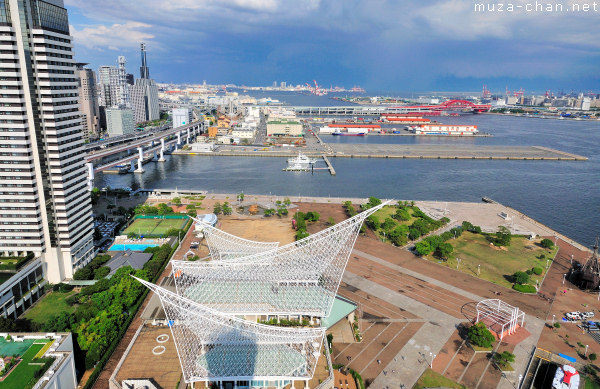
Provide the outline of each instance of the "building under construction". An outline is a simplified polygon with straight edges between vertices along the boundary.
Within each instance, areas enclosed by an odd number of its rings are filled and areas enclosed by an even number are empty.
[[[598,239],[597,239],[593,249],[593,252],[586,262],[583,267],[575,271],[574,276],[575,282],[581,289],[588,290],[597,290],[600,286],[600,264],[598,258]]]

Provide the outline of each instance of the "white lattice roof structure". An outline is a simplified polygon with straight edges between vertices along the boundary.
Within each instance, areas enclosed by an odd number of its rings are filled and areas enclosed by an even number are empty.
[[[171,261],[177,294],[219,311],[239,315],[300,315],[320,317],[328,316],[351,252],[363,222],[366,218],[388,203],[384,203],[303,239],[280,247],[275,250],[256,254],[234,260],[201,262]]]
[[[275,250],[279,246],[279,242],[261,242],[244,239],[228,233],[212,226],[197,218],[191,217],[201,228],[205,238],[210,252],[211,260],[234,260],[239,258],[267,252]]]
[[[504,335],[509,335],[515,332],[518,327],[524,325],[524,312],[520,311],[518,307],[515,307],[499,299],[485,299],[476,304],[477,317],[475,322],[482,322],[487,326],[490,331],[495,332],[498,337],[502,340]]]
[[[185,382],[241,380],[307,380],[313,377],[321,350],[325,328],[286,328],[260,324],[220,312],[148,282],[138,279],[142,283],[156,293],[159,297],[169,323],[182,367]]]

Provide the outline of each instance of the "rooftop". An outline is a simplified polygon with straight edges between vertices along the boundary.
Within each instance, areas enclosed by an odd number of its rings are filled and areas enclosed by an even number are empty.
[[[115,273],[119,268],[126,266],[130,266],[135,269],[138,270],[143,268],[144,264],[150,260],[153,254],[151,253],[137,252],[129,250],[127,251],[120,252],[113,257],[105,266],[108,266],[111,270],[109,274],[111,275]]]

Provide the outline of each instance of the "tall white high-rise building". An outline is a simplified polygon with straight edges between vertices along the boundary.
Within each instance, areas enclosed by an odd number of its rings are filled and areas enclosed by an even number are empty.
[[[154,80],[149,78],[149,69],[147,65],[146,51],[145,44],[141,43],[141,57],[142,65],[140,68],[140,78],[135,81],[135,85],[131,89],[131,102],[135,117],[136,124],[138,123],[160,119],[160,115],[158,97],[158,88]]]
[[[115,107],[119,105],[119,99],[120,95],[119,86],[119,69],[114,66],[100,66],[98,73],[98,83],[99,101],[99,105],[106,107]]]
[[[78,106],[78,83],[67,14],[62,0],[0,0],[0,44],[2,48],[0,59],[2,69],[0,103],[2,113],[0,121],[0,192],[0,255],[32,253],[41,257],[46,278],[53,283],[72,277],[75,269],[88,263],[93,255],[93,223],[90,197],[88,192],[80,112]]]

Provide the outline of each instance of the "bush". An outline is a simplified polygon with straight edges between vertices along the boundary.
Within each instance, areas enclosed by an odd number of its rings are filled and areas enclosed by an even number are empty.
[[[543,273],[543,269],[540,267],[535,267],[531,269],[532,272],[537,275],[541,275]]]
[[[589,358],[591,361],[595,361],[597,358],[597,354],[595,353],[591,353],[589,356]]]
[[[483,322],[478,322],[470,327],[468,330],[468,337],[471,343],[475,345],[480,347],[489,348],[495,340],[494,336],[487,328]]]
[[[523,285],[519,284],[514,284],[513,287],[513,289],[523,293],[537,293],[537,291],[535,287],[531,285],[527,284]]]
[[[557,329],[561,327],[561,324],[558,322],[556,322],[553,324],[554,328],[558,328]]]
[[[526,272],[518,271],[516,272],[515,272],[513,276],[516,283],[521,285],[526,284],[529,282],[529,276]]]
[[[553,241],[547,238],[544,238],[540,243],[540,244],[543,248],[550,249],[554,246],[554,245]]]

